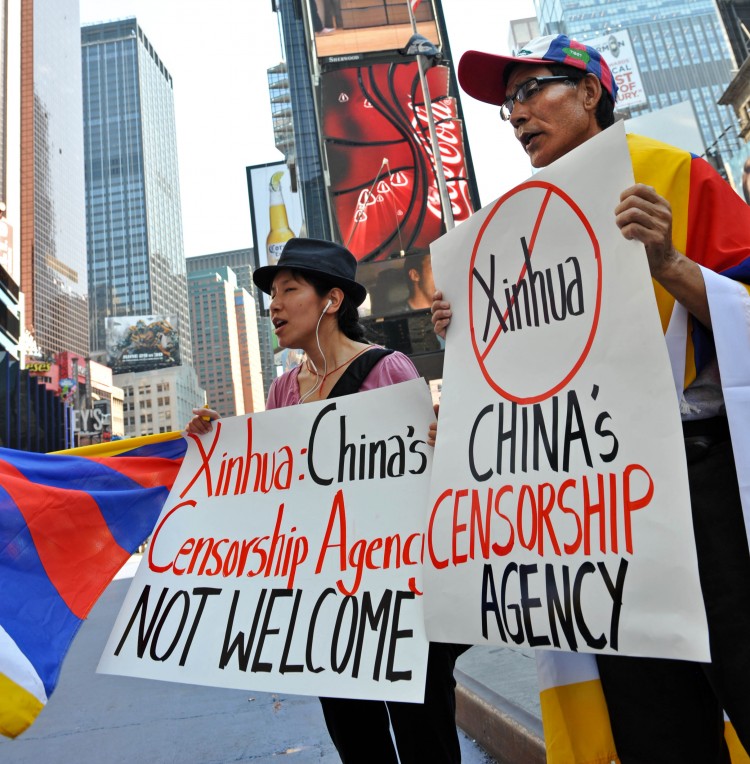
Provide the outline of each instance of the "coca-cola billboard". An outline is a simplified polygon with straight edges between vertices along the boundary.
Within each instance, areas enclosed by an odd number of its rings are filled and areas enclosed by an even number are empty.
[[[322,125],[330,175],[331,204],[342,241],[360,261],[377,261],[428,247],[445,231],[436,176],[434,156],[417,64],[412,62],[373,65],[335,70],[322,75]],[[455,223],[464,220],[474,211],[467,176],[462,126],[457,117],[456,99],[449,94],[449,71],[445,66],[428,69],[427,78],[443,169]]]

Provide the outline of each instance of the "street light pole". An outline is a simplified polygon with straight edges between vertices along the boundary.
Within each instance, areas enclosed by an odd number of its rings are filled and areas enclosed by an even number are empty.
[[[428,40],[418,33],[417,25],[412,6],[412,0],[406,0],[413,34],[403,52],[407,55],[415,55],[417,60],[420,80],[434,160],[436,178],[446,230],[451,230],[455,225],[452,212],[452,207],[448,192],[432,109],[431,100],[427,82],[426,73],[428,58],[420,51],[430,51],[435,56],[439,55],[437,49]]]

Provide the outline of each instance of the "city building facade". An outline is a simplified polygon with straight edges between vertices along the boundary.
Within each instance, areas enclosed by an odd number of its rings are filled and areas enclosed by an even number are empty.
[[[259,346],[264,401],[267,396],[272,382],[276,375],[272,337],[272,327],[269,317],[264,313],[261,300],[255,298],[258,293],[252,279],[252,266],[255,255],[253,247],[190,257],[186,259],[186,265],[188,277],[200,272],[215,269],[230,268],[236,276],[238,287],[248,292],[252,299]],[[251,338],[253,334],[252,321],[249,317],[246,321]],[[253,396],[253,410],[257,410],[257,394]]]
[[[21,18],[19,4],[6,2],[0,3],[0,350],[7,352],[14,358],[21,358],[20,348],[23,324],[23,304],[20,289],[20,262],[18,246],[20,239],[20,108],[20,60]]]
[[[250,293],[239,285],[235,272],[226,265],[192,273],[188,279],[196,368],[201,385],[206,391],[208,405],[225,417],[265,410],[265,402],[255,308],[255,301]]]
[[[123,20],[84,26],[81,30],[86,187],[86,233],[91,309],[91,354],[102,354],[106,349],[106,321],[107,317],[153,315],[176,316],[179,321],[182,364],[191,366],[191,347],[179,182],[172,77],[134,17]]]
[[[182,430],[193,417],[193,409],[206,404],[205,393],[199,384],[193,367],[178,366],[173,368],[159,369],[115,375],[113,380],[123,391],[123,418],[126,437],[141,436]]]
[[[79,31],[83,82],[83,110],[86,192],[86,240],[90,294],[90,334],[91,356],[114,367],[116,384],[126,390],[124,424],[126,436],[151,434],[182,428],[190,418],[192,409],[206,401],[193,367],[181,211],[172,77],[134,17],[121,20],[85,26]]]
[[[750,0],[717,0],[717,7],[721,16],[735,60],[738,69],[750,55]]]
[[[24,297],[25,326],[43,352],[49,354],[69,349],[85,357],[89,349],[88,322],[88,283],[86,262],[80,46],[80,32],[78,0],[21,0],[20,174],[22,179],[20,204],[20,255],[21,287]]]
[[[636,3],[629,0],[611,0],[605,4],[595,0],[534,0],[541,34],[563,33],[582,41],[609,35],[616,39],[620,29],[628,32],[648,100],[647,106],[639,107],[630,116],[689,101],[692,105],[703,137],[704,145],[695,149],[696,153],[704,153],[722,171],[724,160],[740,149],[741,145],[734,115],[728,106],[718,103],[732,76],[733,56],[714,0],[645,0]]]

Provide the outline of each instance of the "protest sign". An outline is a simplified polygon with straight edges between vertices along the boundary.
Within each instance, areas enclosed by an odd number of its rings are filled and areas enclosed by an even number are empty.
[[[452,305],[453,317],[447,336],[442,397],[425,546],[425,615],[428,635],[431,640],[553,648],[567,650],[709,660],[706,625],[698,576],[679,408],[643,245],[623,238],[613,219],[620,193],[635,182],[621,123],[583,144],[437,241],[432,247],[435,282]]]
[[[105,649],[98,671],[206,685],[342,697],[422,701],[428,645],[424,634],[421,589],[423,527],[432,449],[424,442],[433,415],[428,386],[419,379],[359,394],[215,422],[213,432],[200,437],[190,436],[188,451]]]

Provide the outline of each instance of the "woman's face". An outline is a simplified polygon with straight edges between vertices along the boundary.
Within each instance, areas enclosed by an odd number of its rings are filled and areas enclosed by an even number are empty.
[[[271,293],[270,314],[279,345],[284,348],[306,348],[309,342],[314,341],[316,327],[328,300],[319,296],[311,284],[300,275],[282,268],[272,282]]]

